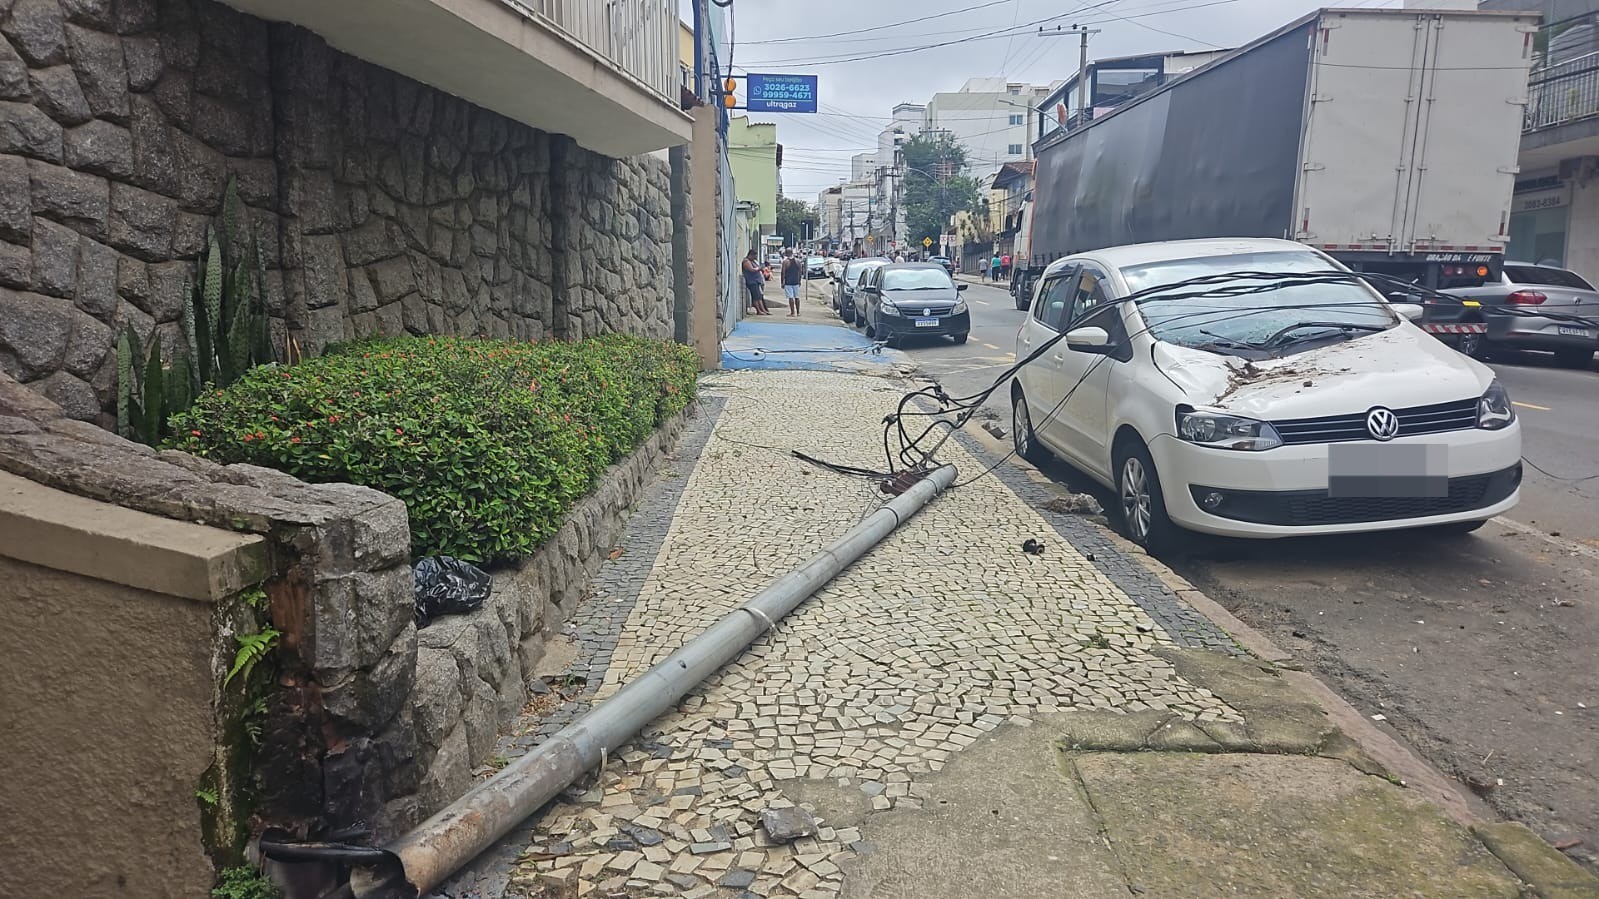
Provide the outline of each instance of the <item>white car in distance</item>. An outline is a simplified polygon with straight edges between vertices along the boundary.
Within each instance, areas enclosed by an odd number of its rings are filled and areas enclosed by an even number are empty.
[[[1284,239],[1185,240],[1115,247],[1056,260],[1040,277],[1017,340],[1016,358],[1022,360],[1067,331],[1012,381],[1013,433],[1017,453],[1035,463],[1052,454],[1115,491],[1118,518],[1128,538],[1150,549],[1173,548],[1188,530],[1237,537],[1268,538],[1431,527],[1466,533],[1517,504],[1522,470],[1520,427],[1509,397],[1487,366],[1455,351],[1411,324],[1421,307],[1392,304],[1362,282],[1280,285],[1259,294],[1194,296],[1204,288],[1190,287],[1136,301],[1124,299],[1137,291],[1199,277],[1242,272],[1300,273],[1344,270],[1320,251]]]

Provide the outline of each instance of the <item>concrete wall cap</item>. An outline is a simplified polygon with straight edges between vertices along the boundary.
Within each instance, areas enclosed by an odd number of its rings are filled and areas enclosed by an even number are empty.
[[[267,572],[267,543],[261,536],[236,533],[160,517],[69,494],[5,472],[0,472],[0,554],[38,565],[160,593],[199,601],[216,601],[262,581]]]

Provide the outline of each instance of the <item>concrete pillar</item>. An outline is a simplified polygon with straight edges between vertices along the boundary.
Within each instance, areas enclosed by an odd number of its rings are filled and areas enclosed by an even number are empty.
[[[691,204],[688,219],[691,227],[687,236],[692,245],[692,259],[699,261],[692,271],[688,340],[698,351],[703,371],[716,370],[720,364],[720,347],[718,321],[720,280],[718,263],[721,204],[718,191],[717,108],[704,106],[695,108],[690,157]]]
[[[673,226],[672,239],[673,279],[672,287],[673,305],[673,340],[683,344],[690,344],[693,309],[691,283],[692,257],[690,243],[690,231],[694,223],[691,217],[690,148],[682,145],[669,148],[670,184],[670,209]]]

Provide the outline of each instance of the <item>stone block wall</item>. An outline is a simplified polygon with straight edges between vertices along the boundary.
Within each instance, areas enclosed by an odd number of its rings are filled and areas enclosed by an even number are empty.
[[[280,671],[260,751],[258,821],[309,837],[356,826],[374,829],[378,841],[398,834],[463,793],[471,785],[471,770],[491,757],[499,734],[522,710],[547,638],[572,614],[590,578],[620,534],[625,517],[657,465],[674,445],[689,412],[681,413],[604,474],[596,490],[574,507],[546,545],[527,559],[495,569],[492,597],[474,614],[439,618],[419,631],[411,620],[414,600],[406,509],[400,501],[371,489],[341,484],[310,485],[277,471],[246,465],[224,466],[177,451],[157,452],[66,416],[61,408],[0,372],[0,470],[73,494],[164,517],[267,538],[269,618],[283,635],[275,657]]]
[[[310,31],[245,16],[211,0],[0,0],[0,370],[56,401],[75,419],[100,419],[115,406],[114,334],[127,325],[175,344],[184,288],[230,177],[234,179],[269,268],[266,293],[278,341],[291,334],[307,355],[334,341],[377,334],[436,333],[575,339],[615,330],[669,339],[673,333],[673,223],[667,162],[650,156],[613,160],[334,50]]]
[[[261,761],[260,819],[303,833],[365,824],[390,834],[414,822],[418,806],[417,746],[410,705],[417,647],[406,509],[401,501],[376,491],[347,484],[310,485],[277,471],[245,465],[224,466],[176,451],[158,452],[65,416],[63,410],[0,372],[0,469],[55,489],[158,516],[267,537],[269,618],[282,635],[275,657],[280,669],[258,756]]]

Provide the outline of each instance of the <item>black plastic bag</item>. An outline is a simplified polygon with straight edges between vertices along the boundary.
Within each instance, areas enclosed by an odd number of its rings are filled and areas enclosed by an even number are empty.
[[[491,576],[474,565],[448,556],[421,558],[414,566],[415,605],[414,618],[417,628],[426,627],[433,618],[445,615],[469,613],[479,608],[490,594]]]

